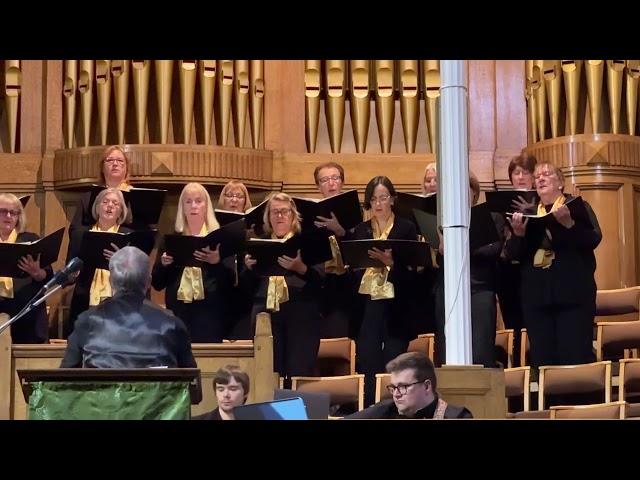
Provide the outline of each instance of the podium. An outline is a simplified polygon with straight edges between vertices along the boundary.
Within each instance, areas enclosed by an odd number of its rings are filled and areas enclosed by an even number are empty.
[[[188,420],[191,416],[191,405],[197,405],[202,399],[200,368],[145,368],[129,369],[59,368],[57,369],[29,369],[17,370],[25,400],[28,406],[28,419],[33,420]]]

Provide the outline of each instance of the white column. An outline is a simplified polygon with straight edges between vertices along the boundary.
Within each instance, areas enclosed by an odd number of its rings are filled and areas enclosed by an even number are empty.
[[[440,159],[439,166],[441,186],[437,191],[440,198],[442,224],[444,235],[444,265],[446,364],[453,365],[468,365],[472,364],[469,248],[469,225],[470,221],[469,190],[468,102],[467,69],[466,60],[444,60],[440,62],[441,77],[440,100]]]

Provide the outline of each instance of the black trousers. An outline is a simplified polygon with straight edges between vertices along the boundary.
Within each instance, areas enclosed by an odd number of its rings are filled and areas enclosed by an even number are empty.
[[[187,303],[177,300],[172,312],[183,321],[189,332],[192,343],[222,343],[225,331],[225,324],[223,307],[219,298],[205,298],[204,300],[200,300]]]
[[[390,335],[389,324],[394,321],[391,314],[391,300],[371,300],[369,296],[365,301],[362,321],[356,344],[358,372],[365,375],[364,396],[365,407],[372,405],[375,401],[376,374],[385,372],[385,365],[408,349],[409,341]]]
[[[487,368],[496,368],[496,352],[495,347],[497,312],[496,296],[494,291],[472,291],[470,300],[471,308],[472,338],[472,360],[474,364],[481,365]],[[436,335],[435,344],[436,366],[446,365],[446,344],[445,327],[444,288],[439,288],[436,297]]]
[[[291,386],[290,378],[294,376],[313,376],[320,344],[320,336],[322,320],[317,304],[311,300],[291,298],[288,302],[280,304],[280,310],[276,312],[271,312],[271,323],[273,339],[274,359],[274,369],[284,380],[285,389]],[[255,335],[256,318],[257,314],[267,311],[266,306],[262,303],[253,305],[252,314],[252,336]]]

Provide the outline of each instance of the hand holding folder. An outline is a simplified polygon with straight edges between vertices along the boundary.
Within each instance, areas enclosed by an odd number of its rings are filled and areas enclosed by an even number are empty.
[[[340,245],[342,256],[345,264],[354,269],[360,269],[372,267],[383,267],[384,263],[372,256],[370,252],[374,249],[383,250],[391,250],[394,262],[406,266],[432,268],[433,265],[429,243],[416,240],[382,239],[364,239],[360,240],[343,240]]]
[[[486,202],[488,204],[490,211],[504,215],[507,215],[514,212],[523,212],[528,210],[537,206],[539,199],[536,190],[519,190],[507,190],[489,191],[485,192]]]
[[[129,232],[128,233],[95,231],[88,230],[83,233],[82,241],[78,256],[87,268],[92,268],[108,270],[109,264],[110,252],[114,252],[126,246],[133,246],[138,248],[149,255],[155,246],[158,231],[154,229]]]
[[[251,269],[259,276],[282,276],[291,272],[279,264],[278,259],[283,256],[295,258],[300,250],[302,262],[308,267],[326,262],[332,258],[332,253],[328,236],[321,231],[315,230],[320,233],[305,233],[293,236],[287,240],[279,239],[264,239],[252,238],[246,242],[246,252],[257,262]]]
[[[567,200],[564,204],[568,209],[573,220],[581,223],[592,228],[593,226],[586,207],[584,201],[580,195]],[[528,220],[529,223],[543,225],[547,226],[551,223],[558,223],[552,211],[543,215],[531,214],[523,214],[524,221]]]
[[[241,219],[223,226],[202,237],[198,236],[177,234],[175,233],[164,235],[164,249],[167,255],[173,257],[173,265],[180,267],[193,266],[202,267],[204,263],[196,258],[195,252],[205,249],[215,250],[219,247],[220,260],[241,252],[245,244],[246,228],[245,219]]]
[[[15,243],[8,243],[0,242],[0,277],[23,278],[27,277],[28,273],[19,268],[18,264],[20,259],[29,255],[35,260],[40,256],[39,261],[41,269],[54,263],[58,260],[59,252],[65,229],[61,228],[54,232],[33,242]]]
[[[333,213],[344,230],[350,230],[363,221],[360,203],[357,190],[350,190],[334,196],[320,199],[310,198],[293,197],[296,207],[302,218],[302,231],[309,231],[317,228],[314,223],[320,217],[331,218],[331,214]]]

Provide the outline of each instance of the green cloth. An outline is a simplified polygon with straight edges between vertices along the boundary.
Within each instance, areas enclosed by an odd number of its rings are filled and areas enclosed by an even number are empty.
[[[82,382],[33,382],[31,386],[33,390],[28,403],[30,420],[190,420],[190,399],[188,382],[96,382],[92,381]]]

